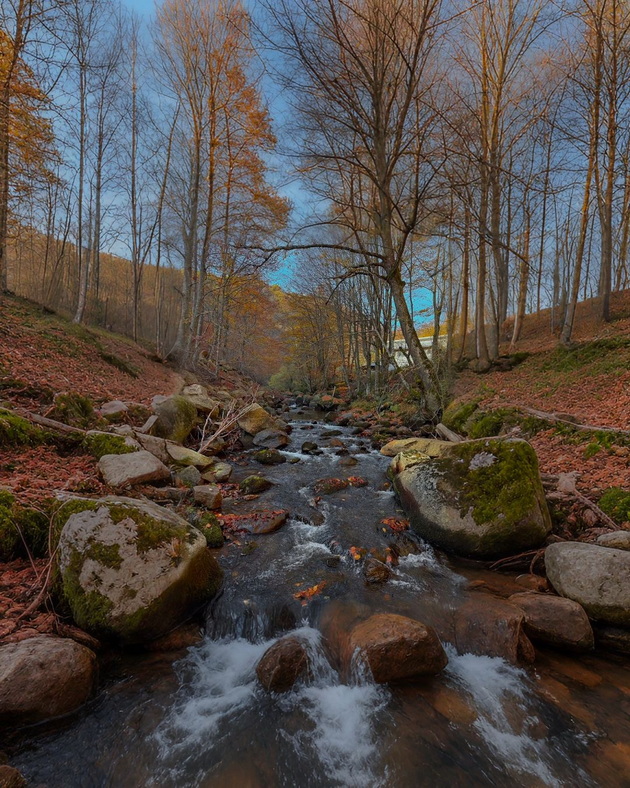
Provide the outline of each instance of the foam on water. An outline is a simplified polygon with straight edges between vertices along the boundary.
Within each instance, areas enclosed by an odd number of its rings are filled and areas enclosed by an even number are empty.
[[[446,646],[449,661],[446,671],[458,688],[464,690],[472,697],[473,705],[479,717],[473,724],[487,746],[509,771],[522,775],[534,775],[546,786],[554,788],[563,784],[557,776],[556,768],[560,761],[571,761],[568,753],[563,752],[559,742],[536,738],[528,731],[540,718],[530,699],[534,697],[534,689],[526,672],[497,657],[458,654],[454,648]],[[521,720],[520,731],[515,729],[506,712],[507,708],[520,710]],[[580,772],[580,784],[586,786],[591,784],[586,775]]]
[[[380,755],[373,725],[390,698],[388,691],[363,677],[355,676],[350,684],[343,684],[327,659],[321,645],[321,633],[308,626],[304,626],[289,633],[301,639],[308,650],[311,675],[308,683],[298,683],[290,692],[276,697],[275,702],[287,716],[293,713],[305,714],[310,723],[296,733],[280,729],[281,738],[297,758],[304,760],[312,770],[314,759],[330,781],[345,786],[380,786],[384,781],[374,772]],[[181,671],[186,680],[180,692],[180,701],[157,730],[155,737],[162,766],[161,774],[172,780],[186,773],[186,763],[202,743],[204,750],[220,747],[226,738],[236,733],[241,715],[256,708],[265,694],[257,683],[255,668],[262,655],[276,640],[254,643],[241,639],[225,639],[218,641],[208,640],[192,650],[181,664]]]

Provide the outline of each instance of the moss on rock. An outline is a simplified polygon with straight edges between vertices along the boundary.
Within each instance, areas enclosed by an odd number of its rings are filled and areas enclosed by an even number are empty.
[[[106,455],[118,455],[132,453],[138,449],[127,444],[123,436],[110,433],[93,432],[86,435],[83,440],[83,445],[95,458],[99,460]]]
[[[494,439],[464,442],[451,445],[448,450],[436,458],[418,456],[409,460],[395,478],[395,487],[415,529],[430,542],[457,554],[490,558],[517,553],[540,545],[552,527],[539,474],[537,457],[529,443],[521,440]]]
[[[154,429],[154,435],[179,443],[184,442],[198,422],[197,408],[188,399],[179,395],[174,395],[159,403],[155,408],[155,413],[159,417]]]
[[[443,414],[442,419],[442,423],[450,429],[460,434],[464,434],[466,423],[479,407],[479,401],[475,400],[470,402],[463,402],[456,400],[448,405]]]
[[[269,489],[273,486],[272,482],[262,476],[256,475],[249,475],[247,478],[240,482],[239,489],[246,495],[259,494]]]
[[[57,520],[65,519],[58,550],[58,587],[71,615],[79,626],[99,637],[109,638],[125,643],[139,643],[154,639],[178,624],[197,607],[207,601],[219,588],[222,577],[221,569],[207,549],[204,535],[172,512],[155,504],[112,496],[101,500],[76,499],[63,503],[56,515]]]

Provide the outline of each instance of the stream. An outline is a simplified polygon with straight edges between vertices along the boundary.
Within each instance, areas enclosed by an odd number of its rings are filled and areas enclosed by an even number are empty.
[[[255,471],[276,484],[256,500],[224,500],[224,513],[243,513],[257,509],[287,509],[292,516],[276,534],[244,536],[217,553],[225,571],[224,589],[208,608],[205,639],[173,663],[171,655],[119,655],[105,667],[100,694],[77,715],[34,730],[15,745],[12,762],[33,785],[65,788],[101,786],[219,786],[229,788],[360,786],[630,786],[630,668],[622,657],[573,656],[540,648],[535,665],[522,669],[495,657],[459,654],[443,635],[445,623],[479,584],[502,596],[521,590],[512,577],[449,561],[407,531],[395,533],[381,522],[386,518],[404,516],[386,482],[387,460],[349,429],[296,419],[286,456],[300,462],[262,467],[249,460],[236,469],[237,480]],[[365,612],[396,612],[434,626],[445,642],[450,664],[440,676],[394,685],[377,685],[358,668],[351,676],[340,676],[325,650],[319,625],[348,609]],[[312,675],[283,695],[269,695],[257,682],[254,667],[277,637],[294,630],[308,645]],[[367,584],[355,547],[382,555],[388,546],[399,560],[386,584]],[[317,499],[312,485],[322,477],[365,478],[367,486],[350,488]],[[322,453],[308,456],[298,451],[304,441],[315,441]],[[317,585],[323,590],[307,600],[294,595]],[[358,460],[353,468],[342,463],[348,452]]]

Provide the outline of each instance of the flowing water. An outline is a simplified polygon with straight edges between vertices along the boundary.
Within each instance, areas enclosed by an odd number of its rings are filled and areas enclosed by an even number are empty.
[[[296,420],[287,457],[301,460],[262,470],[276,485],[254,501],[225,501],[224,511],[242,513],[259,508],[287,508],[292,514],[287,524],[274,534],[242,538],[219,553],[225,572],[224,590],[208,609],[205,639],[175,662],[162,656],[130,656],[106,669],[104,689],[81,713],[18,742],[12,761],[35,785],[66,788],[96,786],[219,786],[228,788],[298,786],[630,786],[630,672],[624,660],[592,656],[570,657],[542,650],[533,668],[516,668],[499,658],[458,653],[447,637],[453,613],[482,581],[505,595],[520,589],[509,579],[450,563],[408,532],[393,533],[381,520],[403,515],[386,483],[387,461],[346,428],[333,435],[326,425]],[[346,613],[390,612],[411,616],[435,627],[445,642],[450,662],[442,676],[387,686],[376,685],[360,667],[343,676],[329,659],[319,628],[323,621],[341,621]],[[302,637],[310,653],[311,675],[283,696],[267,694],[256,681],[255,666],[267,648],[289,630]],[[357,556],[370,549],[383,558],[386,547],[400,558],[393,577],[385,585],[367,585]],[[320,478],[360,476],[369,483],[317,499],[312,486]],[[302,455],[298,450],[305,439],[323,447],[319,455]],[[294,596],[316,584],[323,589],[307,601]],[[341,464],[347,450],[359,460],[351,469]],[[252,464],[245,459],[239,477],[252,473]]]

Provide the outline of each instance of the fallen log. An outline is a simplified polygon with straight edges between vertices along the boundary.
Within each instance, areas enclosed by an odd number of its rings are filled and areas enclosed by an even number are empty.
[[[551,423],[559,423],[568,425],[579,431],[594,432],[605,432],[630,437],[630,431],[617,428],[582,424],[560,414],[544,412],[536,409],[521,405],[507,404],[505,407],[511,408]]]
[[[444,440],[451,442],[456,443],[462,442],[464,439],[459,435],[441,423],[438,423],[435,428],[435,432]]]
[[[83,429],[62,423],[52,419],[31,412],[25,409],[19,408],[15,408],[12,412],[40,426],[53,430],[67,434],[75,434],[86,435],[87,431]]]

